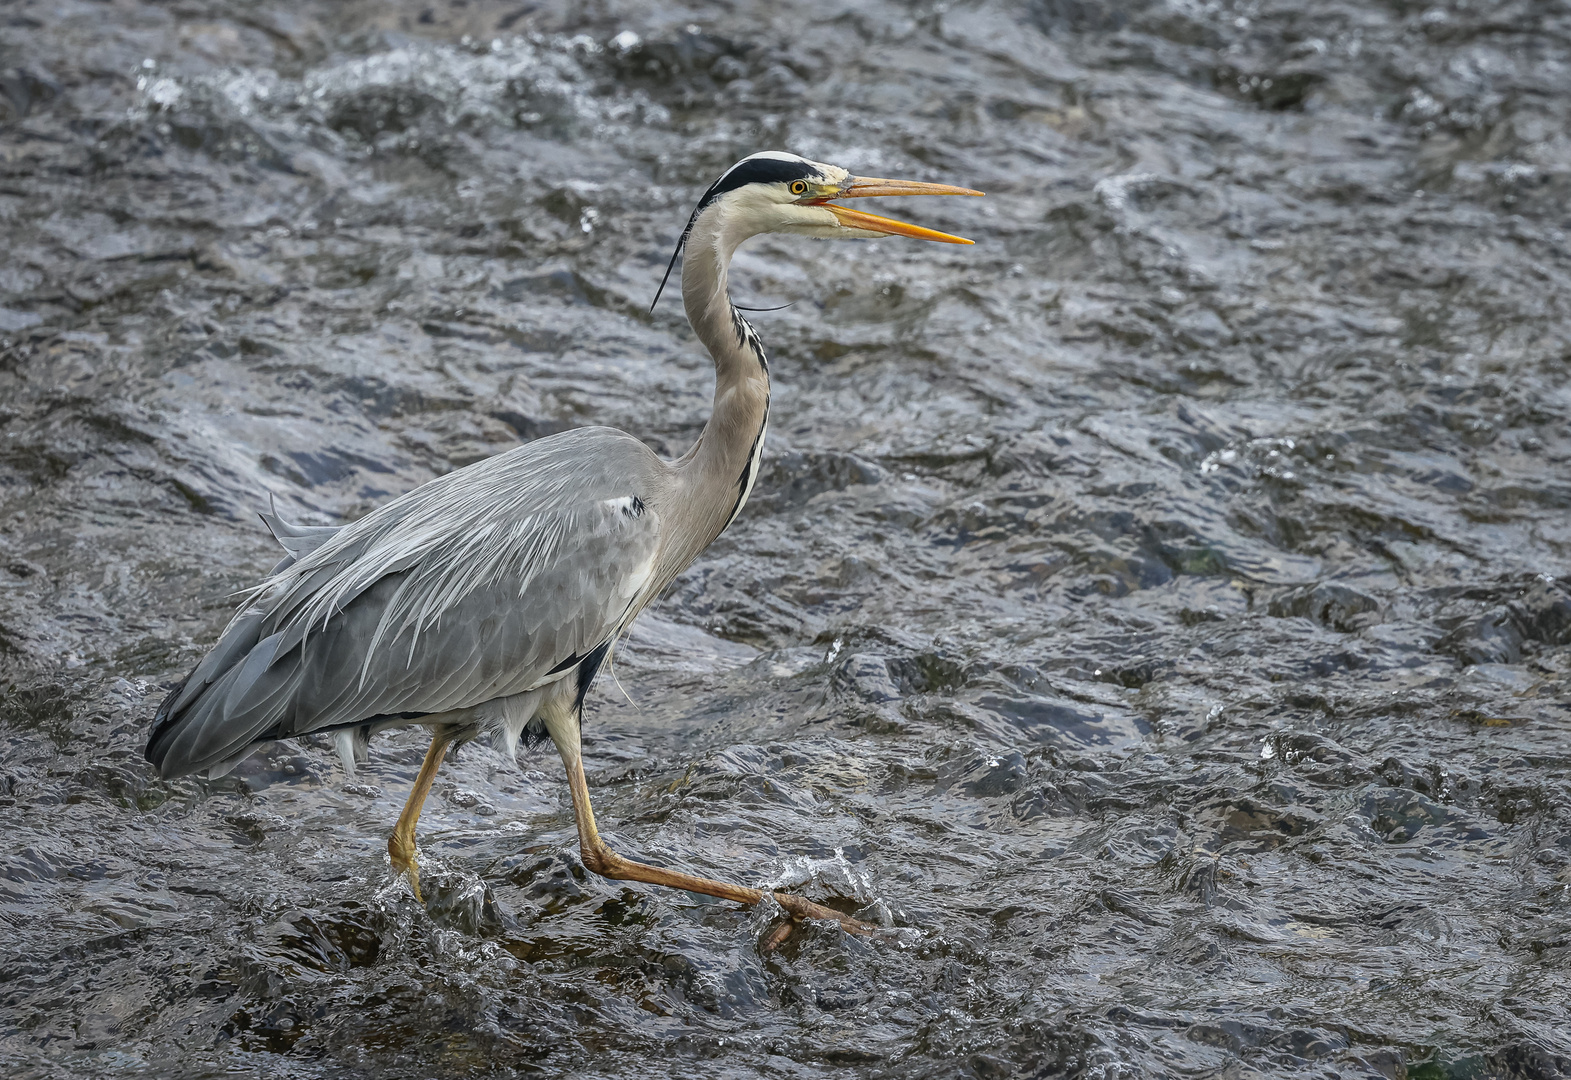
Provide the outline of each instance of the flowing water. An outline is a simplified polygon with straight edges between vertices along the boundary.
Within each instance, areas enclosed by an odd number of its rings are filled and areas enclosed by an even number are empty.
[[[13,1077],[1562,1077],[1571,1069],[1571,592],[1557,580],[1571,551],[1571,7],[1562,0],[1027,0],[794,0],[677,7],[619,2],[10,0],[0,14],[0,775],[0,1057]],[[382,738],[352,783],[324,741],[270,745],[226,779],[161,782],[140,758],[153,707],[216,638],[233,599],[280,555],[255,516],[271,494],[295,521],[341,523],[440,473],[572,425],[616,424],[670,455],[686,449],[706,418],[712,374],[673,297],[647,309],[680,225],[707,182],[740,155],[782,147],[862,173],[979,186],[987,200],[904,200],[905,218],[977,238],[976,247],[759,238],[737,256],[736,289],[769,347],[777,386],[764,474],[744,515],[640,622],[591,696],[585,747],[601,824],[623,852],[740,881],[792,886],[887,926],[871,941],[817,925],[764,954],[772,914],[585,874],[555,753],[468,747],[441,774],[421,825],[427,903],[390,877],[384,842],[425,748],[417,731]]]

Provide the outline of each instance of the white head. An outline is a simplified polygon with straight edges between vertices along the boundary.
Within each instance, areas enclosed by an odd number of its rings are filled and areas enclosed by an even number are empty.
[[[835,205],[833,200],[861,197],[927,194],[982,195],[980,191],[946,185],[856,177],[843,168],[779,151],[765,151],[742,159],[725,172],[706,192],[688,221],[661,284],[661,291],[684,247],[697,232],[714,245],[714,253],[724,264],[743,240],[762,233],[784,233],[835,239],[868,239],[890,234],[948,243],[971,244],[970,240]]]

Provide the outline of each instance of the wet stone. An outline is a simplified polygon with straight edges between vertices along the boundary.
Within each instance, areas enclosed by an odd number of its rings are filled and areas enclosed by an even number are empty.
[[[836,683],[868,702],[876,704],[899,700],[901,696],[900,690],[890,675],[887,663],[883,657],[871,654],[856,654],[844,660],[836,674]]]
[[[1442,638],[1437,647],[1453,655],[1463,664],[1514,664],[1521,660],[1524,637],[1520,623],[1509,609],[1502,607],[1478,615],[1464,621]]]
[[[994,798],[1013,794],[1023,786],[1028,776],[1027,761],[1018,750],[1000,754],[971,757],[948,766],[940,772],[938,783],[941,789],[958,786],[969,795],[978,798]]]
[[[1270,614],[1277,617],[1303,617],[1313,619],[1341,632],[1352,632],[1378,621],[1378,614],[1381,604],[1377,598],[1348,585],[1334,582],[1321,582],[1291,590],[1273,599],[1269,606]]]

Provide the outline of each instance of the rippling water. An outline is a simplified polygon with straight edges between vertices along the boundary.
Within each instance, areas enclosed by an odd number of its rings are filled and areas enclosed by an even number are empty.
[[[736,4],[722,15],[625,3],[13,2],[0,11],[0,679],[1,1056],[15,1076],[212,1076],[1553,1077],[1571,1073],[1571,594],[1561,582],[1571,538],[1570,8],[1564,3],[1075,0]],[[390,879],[384,841],[424,750],[415,732],[380,740],[358,783],[345,784],[326,743],[277,744],[222,781],[158,781],[140,757],[153,704],[210,645],[241,589],[278,556],[254,514],[271,491],[288,517],[343,522],[439,473],[575,424],[615,424],[677,454],[705,419],[712,376],[674,301],[647,308],[680,224],[708,180],[742,154],[776,146],[867,173],[976,185],[988,199],[904,202],[908,218],[977,238],[975,248],[758,239],[737,257],[738,302],[789,309],[755,316],[778,378],[766,470],[746,514],[643,619],[594,694],[585,747],[602,824],[622,851],[860,908],[895,928],[879,942],[814,928],[774,955],[759,954],[768,914],[585,875],[555,754],[468,748],[442,774],[422,822],[427,905]]]

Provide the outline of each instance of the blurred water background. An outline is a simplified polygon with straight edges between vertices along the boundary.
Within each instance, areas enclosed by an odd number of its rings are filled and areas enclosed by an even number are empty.
[[[787,0],[687,6],[605,1],[10,0],[0,11],[0,706],[0,1057],[14,1077],[1562,1077],[1571,1073],[1571,592],[1571,386],[1571,6],[1561,0],[1023,0]],[[784,148],[860,172],[978,186],[987,200],[902,201],[905,218],[977,238],[976,248],[761,238],[737,257],[737,302],[788,309],[755,315],[777,378],[765,471],[746,513],[642,620],[591,698],[586,757],[603,827],[626,853],[861,907],[897,928],[879,943],[816,929],[766,957],[767,913],[585,875],[556,755],[469,747],[442,774],[422,822],[427,905],[390,880],[384,842],[425,748],[416,732],[381,740],[353,785],[325,742],[275,745],[223,780],[160,782],[140,758],[153,705],[211,644],[233,601],[279,554],[255,515],[271,491],[294,520],[340,523],[442,472],[575,424],[620,425],[671,455],[689,446],[707,415],[712,373],[673,300],[647,308],[680,226],[706,184],[739,156]]]

